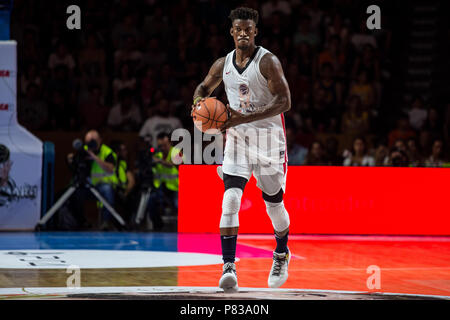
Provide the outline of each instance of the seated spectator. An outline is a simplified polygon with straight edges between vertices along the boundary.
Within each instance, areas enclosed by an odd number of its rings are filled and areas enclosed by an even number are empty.
[[[106,61],[105,50],[99,46],[99,40],[95,34],[90,34],[87,38],[86,45],[80,53],[79,57],[79,61],[81,76],[84,82],[91,82],[87,84],[91,84],[101,85],[103,90],[107,89],[106,88],[106,69]]]
[[[289,2],[290,1],[280,0],[269,0],[271,1],[267,1],[262,5],[261,10],[261,14],[262,18],[268,18],[275,12],[279,12],[288,17],[291,13],[291,6]]]
[[[312,107],[304,119],[305,122],[303,127],[308,129],[312,132],[325,132],[328,126],[329,122],[329,115],[326,108],[326,92],[321,88],[319,88],[313,92],[313,102]]]
[[[130,34],[126,36],[125,44],[124,48],[115,51],[114,56],[114,64],[116,71],[122,64],[127,63],[131,70],[137,70],[140,66],[142,62],[143,56],[142,52],[137,48],[136,37]]]
[[[111,37],[113,42],[113,46],[117,49],[124,48],[126,43],[126,36],[130,35],[134,36],[139,43],[139,32],[136,26],[137,24],[136,20],[136,16],[131,12],[126,12],[123,16],[122,21],[118,24],[112,29]]]
[[[48,81],[46,91],[50,92],[51,96],[51,92],[58,91],[62,93],[65,98],[71,103],[76,101],[76,87],[74,79],[72,76],[70,76],[68,68],[64,65],[57,65],[53,71],[52,78]]]
[[[188,12],[183,15],[183,19],[180,20],[178,24],[178,34],[184,33],[187,41],[187,46],[193,50],[196,54],[198,60],[204,52],[200,44],[203,36],[201,28],[193,14]],[[160,48],[157,49],[160,50]]]
[[[333,67],[330,63],[324,63],[320,71],[320,75],[319,79],[315,82],[314,87],[315,91],[320,89],[324,90],[325,94],[325,99],[324,101],[328,109],[329,108],[335,109],[342,104],[342,87],[340,83],[336,81],[335,76],[335,71]]]
[[[31,130],[39,130],[46,129],[48,122],[49,113],[48,106],[44,100],[40,98],[41,93],[38,86],[34,83],[30,82],[26,90],[26,96],[18,99],[18,120],[20,124]]]
[[[428,110],[428,116],[425,123],[423,127],[423,129],[429,132],[432,140],[436,140],[442,137],[443,135],[443,123],[442,118],[439,114],[437,109],[433,107]]]
[[[404,140],[400,139],[399,139],[394,142],[394,146],[393,147],[402,151],[406,152],[407,150],[407,148]]]
[[[152,37],[148,42],[143,55],[142,63],[151,67],[159,67],[167,61],[167,54],[160,49],[162,45],[160,40],[156,37]],[[179,46],[174,48],[174,52],[169,53],[171,54],[175,54],[183,56],[181,59],[183,62],[187,60],[184,56],[189,49],[187,48],[187,44],[182,41],[186,39],[181,35],[178,40]],[[172,59],[171,63],[176,64],[178,59]],[[185,48],[181,48],[180,44],[185,44]]]
[[[315,76],[315,71],[313,67],[313,62],[314,60],[310,44],[305,41],[301,41],[303,42],[299,43],[296,49],[296,56],[293,58],[297,60],[298,70],[299,75],[309,81],[311,81]]]
[[[379,83],[381,79],[381,70],[379,58],[375,55],[375,48],[369,44],[363,45],[362,51],[358,56],[357,54],[352,70],[352,78],[357,80],[358,75],[362,70],[366,70],[367,80],[371,84]]]
[[[444,123],[444,136],[445,142],[447,146],[447,150],[449,149],[450,145],[450,104],[449,102],[446,106],[445,118]],[[450,157],[450,154],[448,154],[449,155]]]
[[[155,36],[159,36],[166,40],[170,34],[170,23],[169,18],[166,11],[163,9],[162,5],[157,5],[152,8],[152,15],[145,15],[142,30],[144,35],[147,39]]]
[[[349,97],[347,105],[347,111],[343,114],[341,122],[341,129],[342,133],[355,136],[363,135],[367,133],[369,129],[369,115],[367,111],[363,111],[361,100],[359,96],[355,95]]]
[[[400,139],[402,140],[406,140],[412,137],[416,136],[415,132],[411,129],[409,125],[409,121],[407,116],[401,116],[397,121],[397,127],[389,133],[388,140],[388,147],[392,147],[396,141]]]
[[[363,110],[370,112],[375,103],[375,90],[372,83],[368,82],[367,71],[363,69],[358,73],[357,80],[351,84],[349,92],[349,96],[359,96]]]
[[[271,14],[266,21],[266,25],[267,25],[266,29],[264,31],[264,35],[272,39],[276,39],[279,45],[280,43],[281,45],[281,40],[285,41],[288,34],[285,23],[286,22],[286,18],[284,17],[280,11],[276,11]],[[286,52],[287,55],[290,52]],[[291,39],[290,36],[289,39]]]
[[[352,78],[357,79],[359,73],[363,70],[365,70],[367,75],[367,81],[372,87],[374,92],[373,97],[373,106],[379,109],[380,105],[383,86],[381,80],[381,66],[379,58],[374,47],[369,44],[363,46],[362,53],[356,57],[352,72]],[[373,108],[372,113],[376,114],[378,112]]]
[[[443,167],[445,162],[444,158],[443,149],[443,141],[440,139],[436,139],[438,140],[434,140],[432,147],[432,152],[430,156],[425,160],[425,166],[428,167]]]
[[[425,108],[423,99],[419,96],[416,96],[412,101],[410,110],[408,111],[409,121],[410,126],[415,130],[421,130],[425,123],[428,117],[428,113],[426,109]]]
[[[318,121],[322,123],[328,132],[332,118],[336,119],[340,115],[341,111],[340,109],[342,102],[342,87],[340,83],[336,81],[332,64],[326,63],[322,67],[320,77],[314,84],[314,111],[316,115],[314,120],[318,125]],[[323,131],[320,128],[319,131]]]
[[[124,142],[119,140],[111,141],[111,149],[116,153],[117,157],[117,164],[115,172],[117,177],[118,183],[115,189],[115,193],[117,197],[117,203],[121,208],[124,215],[125,220],[130,220],[136,207],[134,199],[134,190],[136,185],[136,181],[135,176],[129,166],[128,148]]]
[[[294,128],[290,127],[286,127],[286,136],[288,143],[287,142],[288,154],[288,165],[302,165],[305,161],[308,151],[307,149],[296,142]]]
[[[51,102],[49,106],[49,118],[51,129],[54,130],[73,131],[78,129],[77,117],[75,109],[69,102],[65,100],[63,92],[59,91],[54,91],[51,95]]]
[[[310,90],[304,90],[304,88],[298,88],[302,85],[303,85],[302,81],[302,77],[299,75],[298,70],[298,65],[295,63],[289,63],[285,71],[285,76],[287,81],[291,88],[292,87],[296,87],[296,90],[291,91],[291,97],[292,101],[298,101],[301,99],[301,95]]]
[[[343,78],[345,74],[346,57],[344,52],[341,49],[341,39],[336,35],[331,36],[327,46],[325,48],[319,55],[318,60],[318,70],[321,70],[322,66],[327,63],[332,65],[336,75],[339,78]]]
[[[374,156],[375,162],[375,166],[387,166],[389,163],[389,151],[386,145],[382,143],[380,143],[376,149],[375,152],[375,158]]]
[[[325,156],[324,149],[322,143],[318,141],[314,141],[311,145],[307,155],[306,160],[303,165],[313,166],[317,165],[320,166],[327,165],[327,162]]]
[[[35,63],[30,63],[27,68],[25,73],[21,75],[20,81],[21,93],[25,95],[26,94],[30,84],[34,84],[38,88],[39,92],[42,88],[42,80],[39,74],[37,64]]]
[[[345,153],[346,156],[343,162],[343,166],[375,166],[375,159],[367,154],[366,149],[366,141],[361,137],[359,137],[354,140],[352,150],[349,154],[349,152]]]
[[[50,70],[54,71],[56,67],[62,65],[66,66],[69,71],[70,76],[72,74],[75,67],[75,61],[73,57],[68,51],[67,47],[64,42],[60,41],[59,41],[56,46],[56,50],[50,54],[48,62],[48,66]]]
[[[88,100],[80,105],[79,113],[84,122],[85,128],[92,128],[98,130],[102,128],[106,123],[109,111],[109,108],[103,104],[103,97],[101,89],[99,85],[94,85],[89,88],[89,95]]]
[[[352,36],[351,38],[351,42],[355,48],[357,52],[362,52],[364,45],[369,44],[373,47],[377,49],[377,42],[375,37],[371,31],[367,27],[365,18],[363,18],[360,22],[359,27],[359,31],[355,32]]]
[[[153,69],[154,68],[148,67],[145,70],[143,77],[141,78],[140,85],[141,97],[142,103],[144,107],[148,106],[151,102],[153,94],[155,93],[156,87],[156,81]]]
[[[342,15],[339,13],[335,13],[331,23],[327,26],[326,33],[326,44],[328,44],[330,40],[333,36],[337,36],[340,38],[341,42],[341,47],[342,49],[346,48],[349,41],[349,37],[350,33],[349,29],[344,23]]]
[[[325,144],[325,152],[327,164],[331,166],[341,166],[343,163],[343,158],[339,153],[338,155],[339,147],[339,143],[335,136],[331,136],[326,139]]]
[[[114,79],[113,83],[113,87],[114,101],[117,101],[119,92],[124,89],[129,89],[133,91],[136,89],[136,83],[137,83],[136,79],[132,73],[130,67],[128,63],[123,63],[120,67],[118,76]]]
[[[409,165],[409,161],[407,153],[405,151],[398,149],[394,147],[390,152],[388,161],[386,165],[388,166],[399,167],[408,167]]]
[[[137,104],[134,103],[133,98],[133,91],[127,88],[120,90],[119,97],[120,102],[112,108],[109,113],[107,123],[112,129],[119,131],[136,131],[139,127],[142,121],[140,109]]]
[[[149,117],[141,128],[139,132],[139,136],[143,138],[148,137],[152,137],[152,144],[155,149],[157,147],[156,138],[159,134],[163,132],[171,134],[173,130],[183,127],[182,126],[180,119],[173,114],[170,109],[168,99],[162,98],[157,104],[154,108],[150,107],[147,110],[151,112]]]
[[[423,165],[423,158],[418,148],[418,144],[417,143],[416,138],[409,138],[407,141],[407,148],[406,152],[407,152],[410,163],[410,166],[414,167],[418,167]]]
[[[431,147],[432,140],[431,135],[428,131],[424,130],[423,130],[419,132],[418,141],[418,147],[421,153],[422,158],[424,158],[428,157],[432,150],[432,145]]]
[[[307,7],[308,14],[311,19],[311,29],[314,33],[319,34],[322,32],[322,24],[324,16],[324,12],[321,8],[320,4],[320,0],[313,0],[308,2]]]
[[[172,72],[173,71],[170,65],[168,64],[164,64],[161,68],[159,73],[158,76],[158,84],[163,91],[166,96],[175,96],[178,92],[178,84]]]
[[[311,19],[309,15],[305,15],[299,18],[299,26],[298,30],[294,35],[294,45],[298,45],[302,42],[307,42],[314,52],[320,43],[320,39],[318,35],[311,31]]]
[[[24,31],[23,38],[22,42],[18,41],[18,57],[19,61],[23,61],[24,65],[27,65],[33,63],[40,65],[46,57],[44,58],[43,50],[40,45],[38,41],[38,36],[39,32],[34,29],[26,28]]]

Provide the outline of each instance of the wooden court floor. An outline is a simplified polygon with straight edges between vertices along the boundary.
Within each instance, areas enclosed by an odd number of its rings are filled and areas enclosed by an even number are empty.
[[[135,233],[93,233],[43,232],[39,233],[0,233],[0,298],[17,293],[18,288],[63,288],[70,285],[71,267],[79,267],[79,287],[170,287],[217,288],[221,272],[220,240],[217,234]],[[450,237],[404,237],[289,235],[289,245],[292,255],[289,271],[289,278],[282,288],[287,289],[339,292],[386,293],[429,295],[450,298]],[[240,288],[265,289],[271,264],[271,257],[275,242],[272,235],[239,235],[238,240],[237,255],[239,259],[236,264]]]

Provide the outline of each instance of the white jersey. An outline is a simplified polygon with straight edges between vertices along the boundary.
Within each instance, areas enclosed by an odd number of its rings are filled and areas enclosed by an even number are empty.
[[[287,163],[286,135],[285,137],[284,115],[280,114],[275,116],[260,120],[238,125],[227,130],[226,142],[224,160],[236,162],[270,163]],[[260,71],[260,62],[263,56],[270,51],[260,46],[259,45],[245,67],[241,69],[236,64],[236,49],[226,55],[223,73],[223,80],[229,104],[231,108],[242,113],[250,113],[254,112],[268,104],[274,98],[269,89],[267,81]],[[244,142],[248,139],[247,143]]]

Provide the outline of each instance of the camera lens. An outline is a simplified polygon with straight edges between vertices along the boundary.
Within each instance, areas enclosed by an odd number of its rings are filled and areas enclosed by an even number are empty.
[[[98,147],[96,140],[91,140],[87,143],[88,149],[93,150],[97,149],[97,145]]]

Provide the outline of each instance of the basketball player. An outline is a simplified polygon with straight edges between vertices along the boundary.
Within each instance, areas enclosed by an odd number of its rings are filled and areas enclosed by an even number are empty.
[[[210,95],[223,80],[229,103],[228,107],[230,116],[221,128],[222,132],[226,131],[226,139],[223,164],[217,171],[223,180],[225,188],[223,198],[220,225],[221,242],[224,265],[219,287],[228,292],[238,291],[238,285],[235,264],[235,255],[239,223],[238,214],[245,185],[253,174],[257,180],[257,186],[261,189],[266,208],[274,229],[276,244],[276,248],[273,254],[273,263],[268,279],[268,286],[272,288],[280,287],[288,278],[288,266],[291,255],[287,246],[290,219],[283,202],[287,167],[287,155],[283,113],[291,109],[290,91],[278,58],[263,47],[254,45],[257,34],[258,12],[252,9],[242,7],[231,11],[230,17],[232,24],[230,31],[236,48],[226,56],[215,61],[206,77],[195,90],[193,107],[200,101]],[[246,148],[246,138],[253,139],[247,132],[254,132],[258,137],[268,135],[272,142],[271,148],[257,144],[251,146],[256,152],[258,162],[252,161]]]

